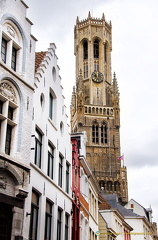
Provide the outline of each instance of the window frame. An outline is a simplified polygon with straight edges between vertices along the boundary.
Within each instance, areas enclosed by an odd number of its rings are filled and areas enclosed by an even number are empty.
[[[54,105],[53,107],[54,103],[53,105],[54,101],[54,99],[52,94],[50,91],[49,96],[49,117],[52,121],[53,119],[53,111]]]
[[[70,181],[69,179],[70,175],[70,170],[69,172],[70,168],[70,165],[67,161],[66,164],[66,184],[65,189],[66,193],[70,194],[69,193],[69,189]]]
[[[62,158],[61,154],[59,154],[59,163],[58,176],[58,187],[59,185],[62,189],[63,172],[63,156]]]
[[[89,41],[85,40],[83,42],[83,58],[84,60],[88,59],[88,42]]]
[[[8,124],[7,125],[6,134],[5,149],[5,153],[8,155],[10,155],[12,138],[12,126]]]
[[[84,79],[88,78],[88,61],[84,61]]]
[[[1,49],[1,57],[2,61],[6,64],[7,54],[7,41],[2,35]]]
[[[51,227],[52,223],[52,209],[53,205],[52,202],[50,202],[47,198],[46,200],[46,204],[45,219],[45,229],[44,233],[45,237],[44,239],[47,240],[51,240],[51,235],[52,225]]]
[[[54,176],[54,148],[49,142],[48,145],[48,161],[47,170],[47,174],[52,180]]]
[[[94,50],[93,54],[94,52],[94,58],[99,58],[99,39],[95,39],[93,43],[93,52]]]
[[[67,213],[65,213],[65,240],[68,240],[69,238],[69,216],[71,216]]]
[[[41,168],[41,164],[42,152],[42,134],[36,127],[35,134],[35,154],[34,163],[40,168]]]
[[[97,122],[93,122],[92,127],[92,142],[96,144],[99,144],[99,124]]]
[[[107,129],[108,131],[107,124],[106,123],[102,123],[101,128],[101,143],[103,144],[107,144],[108,142],[108,138]]]
[[[16,71],[17,65],[17,50],[13,45],[12,49],[11,62],[11,68],[15,71]]]
[[[57,221],[57,240],[61,240],[62,226],[62,214],[63,212],[61,208],[58,208]]]
[[[37,234],[38,226],[38,222],[39,206],[39,202],[40,194],[34,190],[32,190],[32,194],[31,207],[30,225],[29,234],[29,239],[32,239],[37,240]],[[34,200],[35,196],[36,198],[36,203]],[[36,213],[36,217],[35,215]]]
[[[11,155],[11,153],[14,147],[14,141],[15,131],[16,131],[14,127],[17,125],[17,119],[18,113],[17,108],[19,107],[17,104],[18,95],[15,89],[12,84],[8,83],[8,81],[3,81],[0,85],[1,86],[2,84],[2,87],[14,94],[14,100],[9,98],[9,94],[7,97],[4,93],[3,95],[3,90],[0,94],[0,129],[4,129],[3,132],[3,136],[1,130],[0,132],[0,147],[1,151],[8,155]]]

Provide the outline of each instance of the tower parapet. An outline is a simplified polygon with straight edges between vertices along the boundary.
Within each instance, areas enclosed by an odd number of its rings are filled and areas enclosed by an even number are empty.
[[[77,17],[76,22],[76,26],[79,28],[81,28],[89,25],[106,26],[106,27],[110,32],[112,27],[111,22],[110,20],[109,24],[105,19],[105,16],[103,12],[102,18],[95,18],[91,17],[91,14],[89,10],[88,18],[87,18],[83,20],[79,21],[79,17]]]

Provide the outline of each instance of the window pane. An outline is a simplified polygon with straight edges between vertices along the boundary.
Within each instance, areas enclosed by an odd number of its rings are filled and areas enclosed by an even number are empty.
[[[48,148],[48,162],[47,175],[51,178],[53,179],[53,165],[54,153],[54,149],[53,148],[49,143]]]
[[[51,120],[53,117],[53,98],[50,92],[49,99],[49,116]]]
[[[37,240],[37,233],[38,217],[38,213],[39,205],[38,207],[39,201],[39,194],[33,191],[32,194],[31,212],[30,219],[30,226],[29,239],[36,240]]]
[[[16,70],[16,61],[17,51],[13,46],[12,50],[12,54],[11,67],[15,72]]]
[[[6,63],[6,59],[7,47],[7,42],[3,37],[2,39],[1,52],[1,57],[3,62]]]
[[[59,171],[58,175],[59,173],[58,180],[58,184],[61,188],[62,186],[62,166],[63,168],[62,163],[63,160],[61,156],[59,156]]]
[[[42,144],[42,137],[41,133],[37,130],[36,130],[35,145],[35,164],[39,167],[41,167],[41,158]]]
[[[9,125],[7,125],[6,140],[5,149],[5,153],[9,155],[10,154],[11,140],[12,127]]]
[[[100,41],[96,40],[94,42],[94,58],[99,58],[99,42]]]
[[[52,203],[48,201],[46,201],[46,210],[45,225],[45,240],[50,240],[51,238],[51,225],[52,211]]]
[[[84,59],[87,59],[88,57],[88,42],[86,41],[84,41],[83,46],[83,53]]]
[[[57,226],[57,240],[61,240],[61,235],[62,221],[62,210],[60,209],[58,209],[58,213]]]
[[[66,192],[69,193],[69,165],[70,164],[66,163]]]
[[[67,214],[65,214],[65,240],[68,240],[68,236],[69,224],[69,215]]]
[[[8,118],[11,120],[13,120],[13,108],[9,106],[8,111]]]

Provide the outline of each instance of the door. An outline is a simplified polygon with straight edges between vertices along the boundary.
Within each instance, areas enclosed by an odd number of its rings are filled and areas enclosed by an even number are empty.
[[[10,240],[11,238],[12,221],[13,215],[12,210],[12,206],[9,205],[4,203],[0,203],[0,240]]]

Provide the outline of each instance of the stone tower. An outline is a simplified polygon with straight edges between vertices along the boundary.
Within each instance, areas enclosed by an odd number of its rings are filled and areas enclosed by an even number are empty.
[[[72,132],[77,132],[86,131],[87,135],[87,144],[86,148],[87,160],[98,181],[101,190],[108,194],[116,193],[119,199],[122,203],[126,203],[128,201],[127,178],[126,167],[122,166],[121,161],[117,160],[120,156],[120,117],[119,94],[117,81],[115,72],[112,80],[111,71],[112,30],[111,21],[109,24],[105,19],[104,13],[101,19],[92,18],[90,12],[87,19],[80,21],[78,17],[77,18],[74,33],[74,53],[76,57],[76,85],[73,89],[71,107],[71,128]]]

